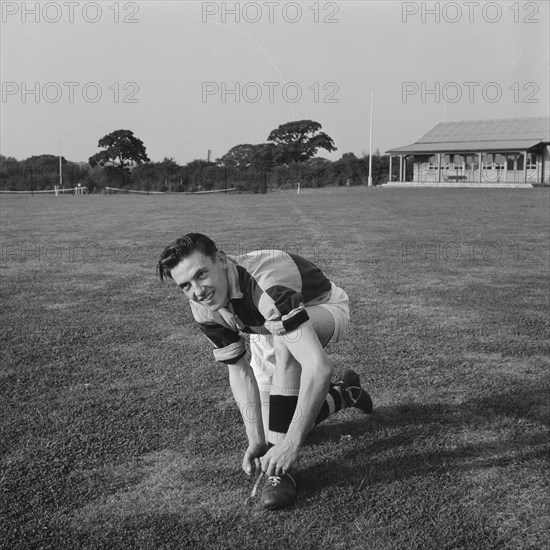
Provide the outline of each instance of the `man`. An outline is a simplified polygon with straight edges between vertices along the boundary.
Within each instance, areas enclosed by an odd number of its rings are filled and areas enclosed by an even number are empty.
[[[199,233],[189,233],[165,248],[160,257],[157,268],[161,280],[172,278],[189,300],[194,319],[213,345],[215,359],[228,365],[230,385],[243,419],[248,441],[242,464],[243,470],[250,475],[258,467],[268,476],[260,502],[265,509],[283,508],[293,503],[296,497],[296,485],[289,472],[296,461],[307,436],[314,425],[333,413],[352,405],[368,413],[372,412],[372,400],[361,387],[356,373],[348,370],[338,384],[330,384],[332,368],[324,348],[329,342],[341,339],[349,323],[349,307],[346,293],[329,280],[317,266],[300,256],[273,250],[257,251],[232,258],[221,251],[211,239]],[[245,334],[250,334],[251,361],[246,360]]]

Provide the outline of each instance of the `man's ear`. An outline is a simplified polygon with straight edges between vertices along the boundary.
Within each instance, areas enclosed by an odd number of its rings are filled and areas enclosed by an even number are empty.
[[[227,257],[225,252],[220,250],[217,254],[218,261],[220,262],[223,268],[226,268],[227,266]]]

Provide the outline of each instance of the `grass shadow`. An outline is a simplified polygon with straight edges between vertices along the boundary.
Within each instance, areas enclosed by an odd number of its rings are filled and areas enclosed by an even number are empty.
[[[328,460],[313,460],[313,466],[298,472],[304,498],[310,497],[327,487],[348,485],[357,488],[375,484],[386,484],[418,476],[449,474],[515,465],[535,460],[547,461],[549,446],[548,392],[539,387],[519,390],[469,400],[457,405],[440,403],[432,404],[413,403],[376,409],[374,414],[345,422],[319,425],[308,438],[308,455],[314,457],[318,450],[321,457],[334,444],[341,446],[336,460],[333,452]]]

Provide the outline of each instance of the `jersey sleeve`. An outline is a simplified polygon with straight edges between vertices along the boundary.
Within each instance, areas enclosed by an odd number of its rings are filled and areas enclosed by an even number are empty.
[[[246,352],[244,341],[239,334],[225,327],[214,322],[197,323],[200,328],[214,346],[213,354],[216,361],[227,364],[232,364],[236,362],[244,356]]]
[[[225,325],[222,316],[216,313],[212,314],[191,301],[191,308],[194,318],[202,332],[214,346],[213,354],[216,361],[226,364],[233,364],[246,355],[246,349],[244,341],[237,330]]]
[[[309,319],[309,317],[305,309],[301,293],[291,288],[280,285],[276,285],[269,288],[261,295],[258,306],[260,311],[266,320],[264,327],[271,333],[277,335],[282,335],[295,330],[301,325]]]

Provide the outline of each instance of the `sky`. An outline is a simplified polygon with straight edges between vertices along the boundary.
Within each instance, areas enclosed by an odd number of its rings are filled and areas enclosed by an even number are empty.
[[[0,154],[20,160],[38,154],[61,154],[70,161],[85,161],[99,151],[98,141],[113,130],[130,129],[144,144],[152,162],[172,158],[182,165],[199,158],[220,158],[235,145],[265,143],[271,130],[293,120],[311,119],[321,124],[338,149],[334,152],[319,151],[319,155],[335,161],[348,151],[360,155],[411,144],[441,121],[549,116],[550,1],[455,2],[343,1],[200,2],[183,0],[63,2],[2,2],[0,73],[2,84],[0,135]],[[370,143],[371,103],[373,139]]]

